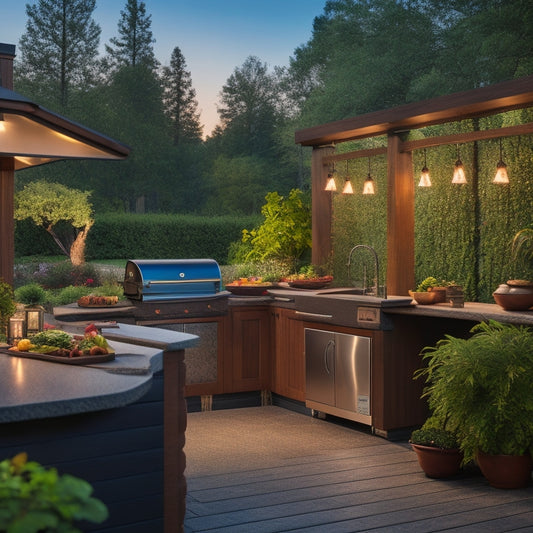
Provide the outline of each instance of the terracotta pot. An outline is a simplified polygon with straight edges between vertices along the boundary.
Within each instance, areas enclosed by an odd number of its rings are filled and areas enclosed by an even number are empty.
[[[529,453],[520,456],[504,455],[491,455],[480,451],[477,455],[477,462],[482,473],[492,487],[504,489],[514,489],[526,487],[531,481],[531,474],[533,467],[533,461]]]
[[[446,287],[433,287],[431,292],[435,293],[435,303],[445,303],[446,301],[446,291],[447,291]]]
[[[533,286],[518,286],[510,285],[508,284],[501,284],[493,294],[496,303],[506,310],[527,310],[533,306]]]
[[[436,303],[437,293],[433,292],[434,291],[421,292],[409,291],[409,295],[415,300],[417,304],[428,305]]]
[[[459,472],[463,455],[461,451],[457,449],[444,449],[431,447],[410,443],[417,455],[418,461],[420,466],[425,473],[427,477],[434,478],[444,478],[452,476]]]

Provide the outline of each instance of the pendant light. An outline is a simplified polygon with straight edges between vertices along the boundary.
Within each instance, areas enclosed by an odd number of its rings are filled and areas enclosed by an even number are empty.
[[[368,160],[368,174],[363,186],[363,195],[373,195],[376,193],[376,189],[373,178],[371,176],[370,161],[370,157]]]
[[[453,176],[452,183],[455,184],[465,184],[467,183],[463,164],[460,158],[459,145],[457,145],[457,159],[455,163]]]
[[[426,150],[424,147],[424,164],[422,169],[421,172],[420,180],[418,186],[421,187],[431,187],[431,181],[428,166],[427,168],[426,154]]]
[[[333,168],[331,172],[328,173],[328,177],[326,185],[324,190],[327,191],[336,191],[336,185],[334,177],[335,173],[335,164],[333,164]]]
[[[499,142],[500,152],[500,156],[499,160],[497,164],[497,170],[494,178],[492,183],[499,184],[509,184],[509,179],[507,171],[507,166],[503,160],[502,141],[500,137]]]
[[[342,193],[345,194],[353,194],[353,188],[348,173],[348,160],[346,160],[346,175],[344,187]]]

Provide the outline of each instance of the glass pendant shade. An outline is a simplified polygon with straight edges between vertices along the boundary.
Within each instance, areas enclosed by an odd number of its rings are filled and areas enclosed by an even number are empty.
[[[419,183],[419,187],[431,187],[431,181],[428,168],[424,166],[421,171],[421,174]]]
[[[374,195],[376,191],[374,181],[370,175],[371,174],[369,174],[364,183],[363,188],[363,195]]]
[[[426,149],[424,149],[424,164],[422,169],[421,172],[420,180],[418,186],[421,187],[431,187],[431,181],[429,173],[429,170],[427,166],[426,155]]]
[[[324,190],[327,191],[336,191],[336,185],[333,174],[329,173],[328,176],[327,182]]]
[[[460,158],[459,147],[457,144],[457,159],[455,163],[453,176],[452,181],[453,184],[465,184],[467,183],[465,174],[464,170],[464,166]]]
[[[454,184],[465,184],[467,183],[463,165],[460,159],[458,159],[455,164],[452,182]]]
[[[498,184],[509,184],[509,179],[507,171],[507,165],[501,160],[500,160],[497,165],[497,170],[494,179],[493,178],[493,183]]]
[[[345,181],[344,187],[342,193],[345,194],[353,194],[353,188],[351,182],[351,181],[348,177]]]
[[[507,171],[507,166],[503,160],[503,155],[502,142],[500,138],[499,142],[500,152],[500,156],[499,160],[497,164],[497,170],[494,178],[492,183],[499,184],[509,184],[509,179]]]

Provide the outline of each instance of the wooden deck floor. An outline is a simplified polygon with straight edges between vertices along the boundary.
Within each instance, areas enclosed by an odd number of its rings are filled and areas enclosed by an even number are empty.
[[[476,532],[533,531],[533,488],[508,491],[491,488],[476,469],[472,469],[451,480],[431,480],[421,472],[415,455],[406,442],[390,442],[367,432],[315,419],[274,407],[266,407],[189,414],[186,449],[188,490],[185,532],[266,533],[282,532],[337,533],[362,531],[411,533],[445,531]]]

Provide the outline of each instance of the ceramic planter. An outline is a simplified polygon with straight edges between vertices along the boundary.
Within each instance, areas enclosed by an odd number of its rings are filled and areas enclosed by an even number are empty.
[[[452,476],[458,473],[460,469],[463,456],[459,449],[444,449],[420,445],[411,443],[412,448],[416,452],[419,464],[422,469],[425,473],[427,477],[434,478],[444,478]]]
[[[526,487],[531,481],[531,474],[533,466],[533,461],[529,453],[524,455],[517,456],[509,455],[491,455],[480,451],[477,455],[477,462],[481,471],[491,486],[502,489],[516,489]]]
[[[526,284],[526,282],[519,283],[519,280],[510,280],[505,284],[501,284],[493,294],[493,296],[497,304],[505,310],[527,310],[533,306],[533,283]]]

